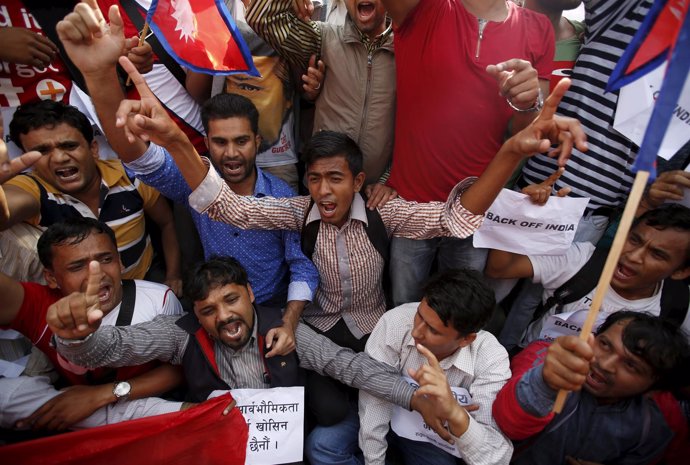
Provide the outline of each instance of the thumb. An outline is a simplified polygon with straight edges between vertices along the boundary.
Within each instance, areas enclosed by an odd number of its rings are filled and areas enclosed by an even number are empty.
[[[309,60],[309,67],[316,67],[316,55],[314,54],[312,54]]]
[[[269,330],[265,337],[266,348],[269,349],[271,348],[276,335],[276,328],[272,328],[274,329]]]
[[[123,32],[124,27],[122,19],[120,13],[118,5],[111,5],[109,11],[109,15],[110,29],[111,35],[117,36],[124,35]]]

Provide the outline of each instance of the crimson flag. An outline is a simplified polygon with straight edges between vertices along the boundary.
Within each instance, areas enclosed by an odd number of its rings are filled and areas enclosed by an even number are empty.
[[[153,0],[147,14],[147,21],[164,48],[179,64],[196,72],[225,75],[236,73],[244,73],[255,76],[260,76],[252,61],[251,54],[223,1],[219,0]]]
[[[231,394],[227,394],[207,401],[196,407],[187,410],[58,435],[26,442],[0,447],[0,454],[4,463],[30,465],[58,464],[63,465],[150,465],[155,464],[176,465],[202,464],[207,465],[244,465],[248,438],[248,427],[239,409],[233,408],[227,416],[223,416],[222,412],[232,400]]]

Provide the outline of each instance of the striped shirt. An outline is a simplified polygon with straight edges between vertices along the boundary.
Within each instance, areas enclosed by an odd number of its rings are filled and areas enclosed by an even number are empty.
[[[342,317],[354,336],[359,338],[370,333],[386,309],[382,286],[383,260],[369,240],[365,228],[367,221],[364,200],[356,193],[350,212],[350,217],[341,228],[321,221],[312,259],[319,273],[320,281],[313,303],[304,310],[303,319],[321,331],[329,331]],[[235,195],[214,169],[210,169],[204,181],[190,196],[189,203],[197,211],[208,214],[214,220],[227,222],[244,229],[272,229],[301,230],[306,216],[308,223],[320,219],[318,208],[312,208],[307,218],[310,198],[306,196],[279,199],[270,197],[256,198]],[[425,239],[445,236],[463,238],[470,236],[481,224],[483,216],[474,214],[464,209],[460,201],[461,193],[473,183],[475,179],[468,179],[456,185],[446,202],[415,203],[396,198],[377,210],[389,235],[414,239]]]
[[[71,195],[63,193],[43,179],[35,175],[20,175],[5,183],[17,187],[32,195],[40,205],[40,211],[38,215],[25,221],[30,224],[47,228],[54,223],[79,216],[94,218],[104,222],[114,231],[121,260],[125,268],[122,279],[143,279],[151,264],[153,252],[149,236],[146,231],[144,212],[155,204],[160,194],[154,189],[142,183],[137,179],[128,176],[119,160],[96,160],[101,177],[101,187],[99,212],[96,217],[89,207]]]
[[[554,186],[555,190],[568,186],[572,189],[572,195],[591,198],[589,208],[621,206],[625,203],[634,178],[630,170],[638,151],[637,146],[613,129],[613,125],[619,92],[605,92],[606,84],[615,66],[640,26],[652,4],[651,0],[585,0],[587,29],[584,44],[573,69],[572,84],[559,106],[558,113],[564,116],[577,118],[581,123],[587,136],[589,151],[583,153],[574,148],[566,170]],[[529,159],[523,171],[524,178],[530,184],[542,182],[557,169],[557,160],[540,155]]]
[[[58,338],[57,348],[59,353],[77,365],[87,367],[111,366],[116,367],[140,364],[156,359],[178,365],[182,363],[185,350],[191,336],[184,330],[175,324],[178,317],[160,316],[151,321],[131,326],[103,326],[80,344],[66,347]],[[348,385],[388,399],[392,402],[408,409],[413,393],[412,387],[400,377],[396,370],[385,364],[375,360],[364,353],[357,353],[337,345],[324,336],[318,334],[300,322],[295,333],[297,354],[302,368],[333,377]],[[219,370],[224,381],[231,386],[233,379],[227,377],[229,371],[241,369],[234,362],[238,360],[224,353],[232,350],[223,344],[216,344],[215,349]],[[231,360],[229,367],[221,368],[225,360]]]
[[[494,336],[485,331],[479,331],[474,342],[439,361],[450,386],[465,388],[472,397],[471,403],[479,406],[478,410],[471,414],[468,428],[462,436],[455,439],[456,447],[468,465],[484,465],[508,464],[512,454],[512,445],[499,429],[492,415],[492,406],[497,394],[511,376],[507,352]],[[366,353],[398,370],[402,374],[407,375],[408,369],[417,370],[428,361],[417,351],[414,339],[411,334],[418,303],[408,303],[389,311],[381,319],[372,333],[366,345]],[[377,398],[363,392],[359,398],[360,432],[360,445],[367,465],[384,465],[387,446],[386,437],[394,406],[385,399]]]

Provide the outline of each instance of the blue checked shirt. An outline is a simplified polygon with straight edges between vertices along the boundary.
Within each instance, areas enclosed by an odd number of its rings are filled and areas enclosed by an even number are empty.
[[[299,233],[280,230],[244,230],[225,223],[212,220],[206,215],[189,208],[199,234],[206,259],[213,255],[235,257],[246,269],[257,303],[262,303],[272,299],[279,299],[287,294],[287,300],[298,300],[311,301],[318,284],[318,273],[312,262],[305,257],[301,250]],[[188,201],[191,190],[168,152],[154,144],[150,144],[149,148],[140,158],[126,165],[143,182],[159,190],[162,194],[175,202],[189,206]],[[254,190],[254,197],[291,197],[296,195],[285,182],[257,167],[257,179]]]

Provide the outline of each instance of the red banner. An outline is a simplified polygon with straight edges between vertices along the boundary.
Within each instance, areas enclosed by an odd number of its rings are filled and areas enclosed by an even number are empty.
[[[195,464],[212,465],[244,465],[248,436],[248,427],[240,411],[235,407],[226,417],[221,414],[233,398],[228,394],[210,400],[188,410],[53,436],[41,439],[0,447],[0,456],[6,464],[41,465],[53,464],[68,465],[155,465]]]

